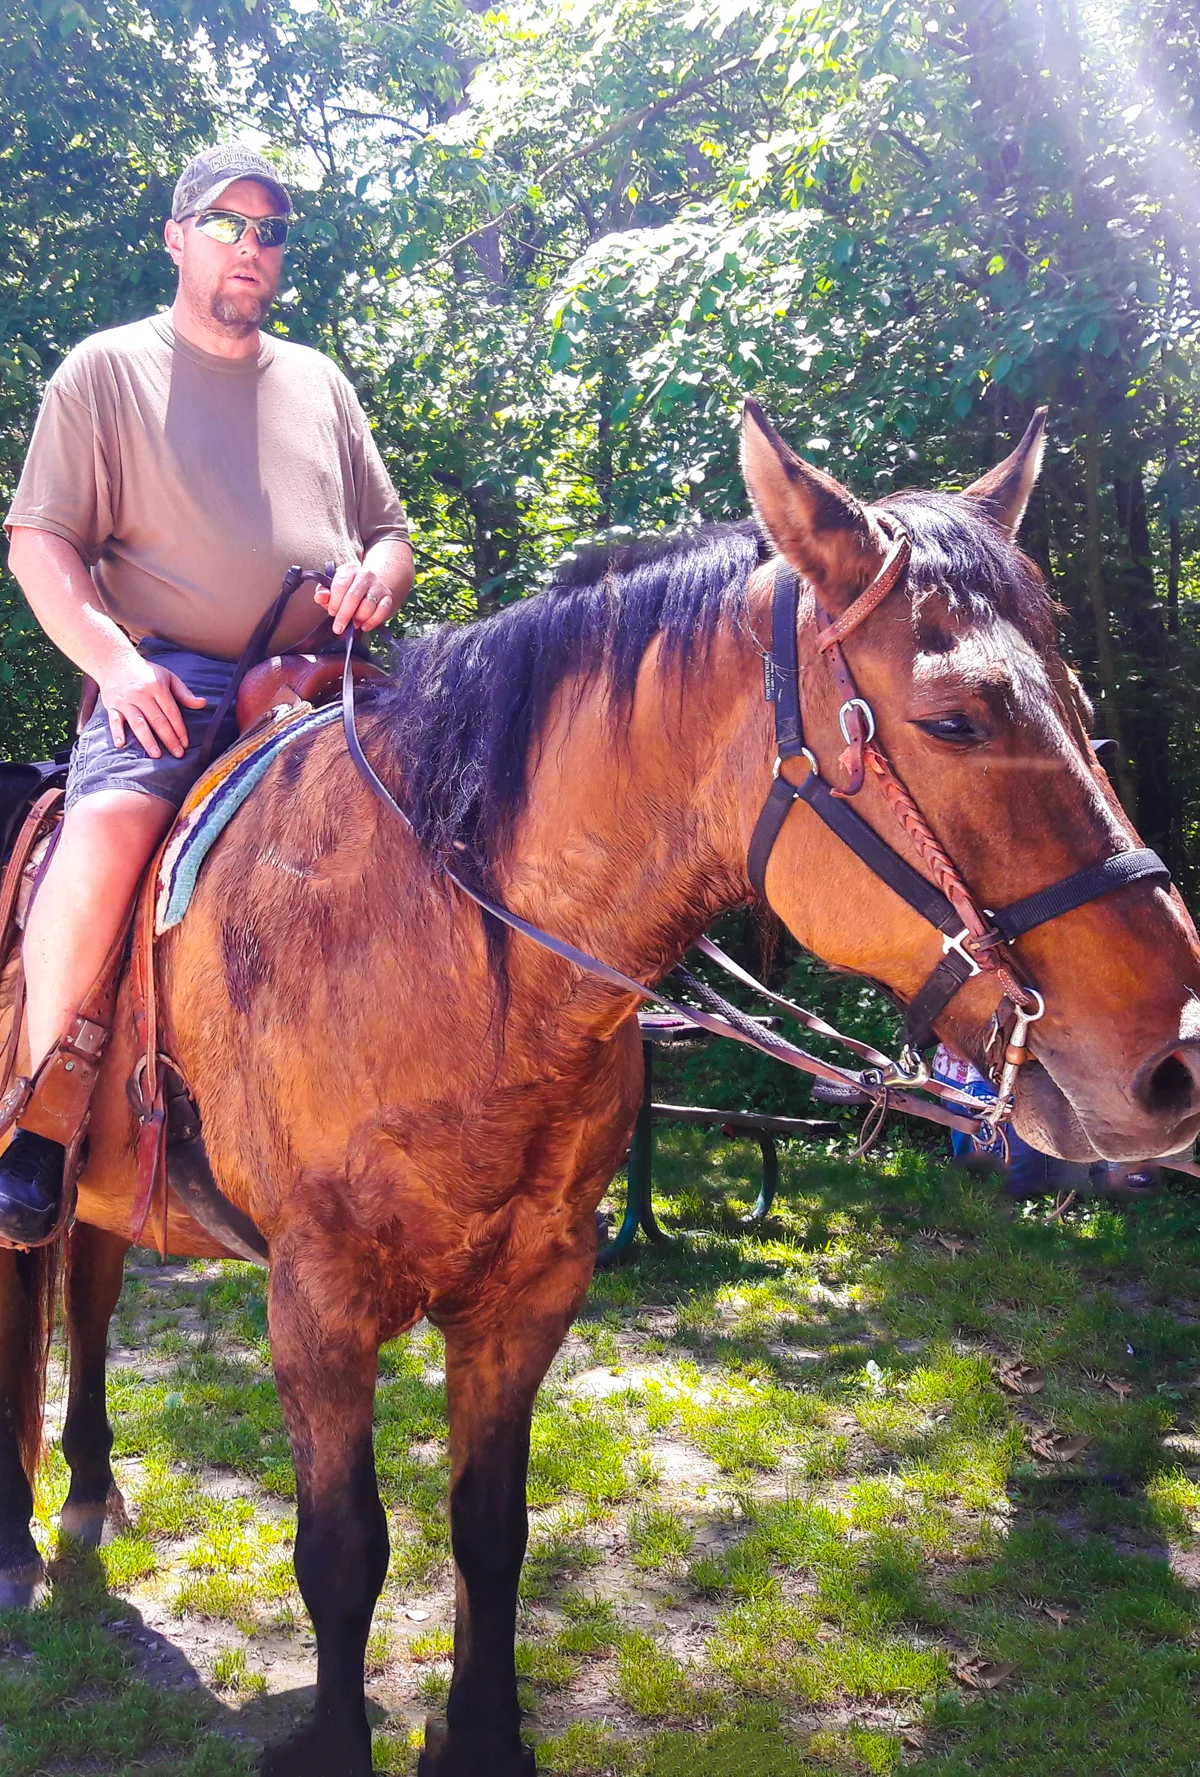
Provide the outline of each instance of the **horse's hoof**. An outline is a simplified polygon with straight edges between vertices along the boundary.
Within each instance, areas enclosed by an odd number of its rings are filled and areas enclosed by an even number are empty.
[[[131,1522],[120,1490],[114,1482],[104,1502],[72,1503],[69,1496],[63,1507],[60,1517],[60,1535],[90,1549],[106,1546],[117,1536],[131,1528]]]
[[[0,1571],[0,1610],[31,1608],[45,1592],[47,1583],[44,1565],[40,1558],[22,1567]]]
[[[314,1724],[279,1745],[265,1749],[259,1768],[260,1777],[372,1777],[372,1761],[368,1732],[364,1751],[356,1751],[342,1738]]]
[[[431,1719],[426,1723],[425,1746],[418,1763],[418,1777],[483,1777],[536,1777],[537,1767],[533,1751],[505,1736],[502,1745],[499,1736],[481,1736],[451,1735],[445,1720]]]

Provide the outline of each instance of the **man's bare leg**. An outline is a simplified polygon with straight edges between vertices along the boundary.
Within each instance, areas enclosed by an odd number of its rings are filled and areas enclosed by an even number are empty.
[[[172,805],[160,797],[126,790],[104,790],[81,798],[65,815],[59,840],[31,910],[23,947],[27,992],[27,1026],[32,1074],[64,1033],[95,980],[122,925],[142,873],[175,814]],[[0,1232],[15,1240],[39,1238],[54,1223],[62,1177],[62,1149],[21,1129],[0,1159]]]
[[[123,923],[140,878],[175,813],[171,804],[157,796],[127,790],[106,790],[82,797],[66,814],[58,844],[36,896],[27,925],[23,951],[27,989],[27,1024],[33,1072],[62,1036],[96,978]]]

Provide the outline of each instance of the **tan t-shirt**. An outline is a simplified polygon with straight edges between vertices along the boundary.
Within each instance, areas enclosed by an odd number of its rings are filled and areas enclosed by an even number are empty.
[[[311,348],[263,335],[257,358],[229,360],[200,351],[176,335],[166,314],[93,335],[72,351],[56,371],[46,390],[18,488],[5,523],[49,531],[74,544],[89,567],[103,608],[136,639],[150,633],[206,654],[235,660],[292,563],[311,568],[359,558],[375,541],[407,537],[405,516],[351,386],[329,359]],[[299,640],[323,615],[307,585],[296,594],[273,641],[273,651]]]

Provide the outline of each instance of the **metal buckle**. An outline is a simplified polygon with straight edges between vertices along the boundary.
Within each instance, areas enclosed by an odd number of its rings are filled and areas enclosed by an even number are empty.
[[[970,937],[969,929],[964,926],[957,934],[953,935],[943,933],[942,942],[943,955],[947,955],[952,951],[958,954],[969,967],[970,977],[982,973],[981,966],[973,955],[966,947],[965,941]]]
[[[925,1057],[911,1045],[906,1043],[902,1046],[899,1056],[891,1065],[887,1072],[879,1074],[879,1083],[884,1087],[923,1087],[931,1077],[931,1068]]]
[[[819,767],[816,759],[812,752],[806,747],[801,747],[800,754],[809,765],[814,776],[819,775]],[[782,763],[781,756],[777,755],[773,764],[772,775],[773,779],[779,779]]]
[[[847,722],[848,712],[856,708],[863,714],[867,727],[867,732],[864,738],[864,743],[872,740],[876,731],[875,719],[871,707],[863,698],[856,696],[844,702],[838,713],[839,727],[843,738],[847,745],[851,744],[851,737],[848,731]]]

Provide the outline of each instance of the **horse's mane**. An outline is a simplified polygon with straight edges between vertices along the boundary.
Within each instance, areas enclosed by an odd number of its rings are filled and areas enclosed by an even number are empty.
[[[495,893],[497,874],[526,794],[538,740],[555,694],[564,683],[606,674],[612,714],[627,713],[641,662],[652,640],[663,638],[662,669],[681,668],[708,649],[720,618],[740,611],[749,574],[767,552],[755,524],[749,521],[588,545],[562,560],[548,588],[471,625],[448,624],[406,639],[395,648],[390,682],[369,695],[375,728],[423,852],[432,863],[448,865],[478,888]],[[909,579],[916,598],[939,590],[981,622],[996,616],[1010,621],[1043,654],[1054,642],[1053,606],[1037,569],[993,522],[957,496],[923,492],[898,494],[880,503],[899,517],[913,540]]]
[[[737,606],[763,549],[756,525],[744,522],[692,528],[672,535],[614,540],[583,547],[560,561],[547,588],[470,625],[449,624],[402,641],[394,650],[389,684],[372,694],[371,703],[400,778],[402,799],[427,858],[450,866],[474,886],[495,891],[495,866],[502,859],[524,800],[531,764],[551,702],[562,684],[606,674],[611,712],[627,713],[643,657],[654,638],[663,637],[663,664],[681,667],[707,650],[721,616]]]

